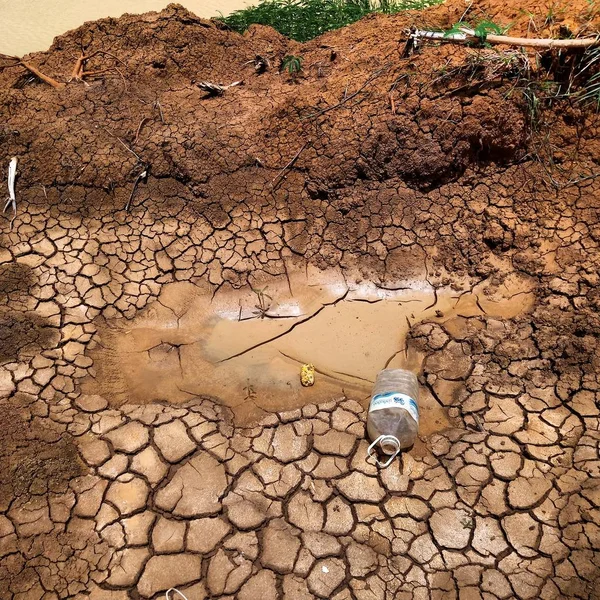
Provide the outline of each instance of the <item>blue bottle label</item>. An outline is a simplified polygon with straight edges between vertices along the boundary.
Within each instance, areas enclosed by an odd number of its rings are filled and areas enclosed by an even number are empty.
[[[419,413],[418,406],[415,400],[408,395],[396,392],[388,392],[386,393],[378,394],[372,397],[369,408],[369,412],[380,410],[387,408],[398,408],[406,410],[418,424],[419,420]]]

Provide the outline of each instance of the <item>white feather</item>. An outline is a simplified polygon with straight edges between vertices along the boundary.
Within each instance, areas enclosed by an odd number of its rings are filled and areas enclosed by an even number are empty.
[[[9,163],[8,172],[8,183],[9,197],[12,202],[14,207],[16,202],[15,189],[15,181],[18,161],[17,157],[13,157]]]

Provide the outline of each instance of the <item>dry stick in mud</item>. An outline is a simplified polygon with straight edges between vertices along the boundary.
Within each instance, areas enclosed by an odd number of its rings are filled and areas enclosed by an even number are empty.
[[[483,41],[490,44],[529,47],[541,49],[550,49],[557,48],[566,50],[588,48],[600,45],[600,36],[576,39],[561,39],[523,38],[492,34],[487,34],[484,41],[480,36],[476,35],[474,30],[466,27],[461,29],[461,33],[446,34],[442,32],[420,30],[416,29],[411,32],[407,41],[407,52],[414,48],[419,40],[430,40],[451,43],[480,43]]]
[[[15,56],[6,55],[0,54],[1,59],[16,61],[13,64],[4,66],[0,68],[7,68],[17,66],[22,66],[39,79],[57,89],[63,88],[65,84],[58,81],[46,75],[29,63]]]
[[[300,155],[308,145],[312,143],[311,141],[307,141],[287,164],[283,168],[276,177],[275,177],[271,183],[271,187],[274,189],[278,184],[281,180],[285,172],[293,165]]]
[[[370,83],[393,65],[393,63],[390,63],[372,73],[360,88],[349,96],[345,94],[343,100],[336,104],[325,108],[300,119],[300,120],[311,119],[322,115],[341,106],[358,95]]]
[[[85,54],[83,49],[76,61],[69,81],[75,80],[78,81],[83,81],[85,77],[96,76],[112,70],[115,70],[123,77],[122,73],[115,67],[92,71],[85,71],[85,62],[97,55],[109,56],[121,64],[124,65],[122,61],[112,54],[106,51],[98,50],[90,54]]]

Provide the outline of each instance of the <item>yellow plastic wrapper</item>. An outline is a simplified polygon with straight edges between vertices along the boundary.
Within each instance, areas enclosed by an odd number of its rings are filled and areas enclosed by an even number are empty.
[[[301,368],[300,376],[301,378],[301,382],[302,386],[307,387],[314,385],[315,379],[315,367],[311,364],[303,364]]]

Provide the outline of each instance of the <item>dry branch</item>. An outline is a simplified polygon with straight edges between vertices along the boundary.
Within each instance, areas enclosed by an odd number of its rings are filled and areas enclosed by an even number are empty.
[[[524,38],[493,34],[488,34],[485,38],[486,43],[497,45],[505,45],[538,48],[539,49],[550,49],[557,48],[566,50],[588,48],[600,45],[600,36],[574,39],[532,38]],[[446,34],[442,32],[415,30],[409,35],[409,42],[412,42],[412,47],[416,47],[416,43],[420,40],[431,40],[449,43],[481,43],[482,39],[476,35],[474,30],[465,27],[458,33]]]

